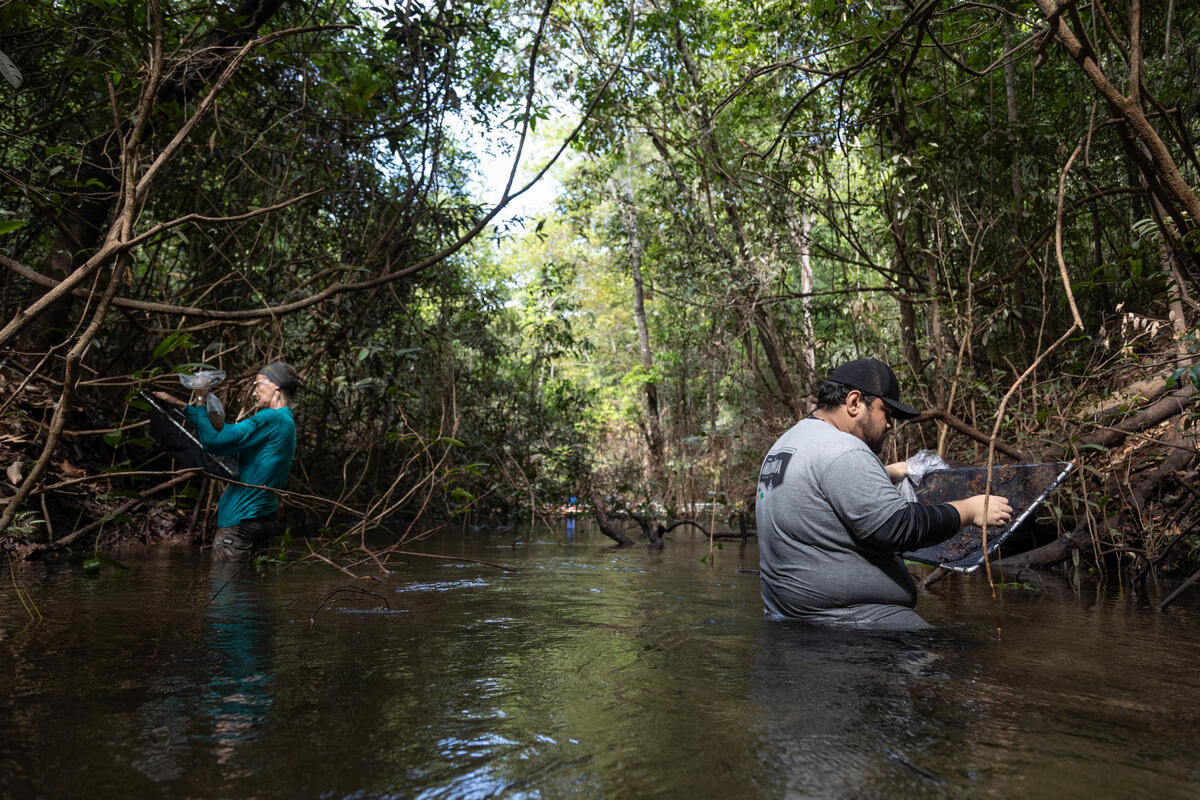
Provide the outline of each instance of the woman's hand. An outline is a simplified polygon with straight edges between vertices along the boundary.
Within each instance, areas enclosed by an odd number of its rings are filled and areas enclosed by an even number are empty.
[[[171,406],[181,408],[186,406],[186,403],[182,400],[168,393],[160,391],[157,391],[152,393],[155,398]]]

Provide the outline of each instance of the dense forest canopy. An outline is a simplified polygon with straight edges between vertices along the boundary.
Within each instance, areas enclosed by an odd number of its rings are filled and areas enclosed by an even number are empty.
[[[29,555],[125,525],[153,538],[187,523],[211,498],[197,478],[174,475],[146,440],[138,390],[169,387],[173,371],[211,365],[233,375],[225,401],[236,408],[257,364],[285,357],[303,374],[299,462],[286,500],[299,530],[347,537],[382,530],[395,546],[447,518],[495,525],[585,497],[644,522],[703,513],[706,523],[751,513],[758,462],[775,435],[808,411],[827,370],[847,358],[878,355],[898,367],[906,399],[928,411],[897,431],[889,457],[935,448],[951,461],[1073,459],[1081,465],[1047,521],[1062,536],[1039,556],[1049,562],[1083,549],[1094,564],[1138,571],[1190,555],[1195,442],[1197,222],[1200,11],[1175,2],[733,2],[638,0],[625,4],[488,0],[373,3],[10,2],[0,5],[3,299],[3,443],[10,486],[0,521],[4,544]],[[560,187],[551,209],[515,222],[503,209],[549,169]],[[505,186],[473,193],[481,160],[511,163]]]

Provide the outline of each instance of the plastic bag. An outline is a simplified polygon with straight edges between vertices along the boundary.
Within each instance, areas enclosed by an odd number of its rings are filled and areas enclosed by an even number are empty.
[[[899,483],[898,488],[903,498],[908,502],[917,502],[915,490],[927,473],[950,468],[949,464],[943,460],[937,452],[932,450],[922,450],[905,461],[909,472],[907,477]]]
[[[177,374],[182,385],[191,390],[210,390],[221,384],[226,378],[226,373],[222,370],[201,370],[192,375],[186,375],[182,373]]]
[[[222,402],[215,394],[210,392],[206,397],[206,405],[207,411],[210,421],[217,430],[221,430],[223,426],[225,418],[225,411]]]
[[[222,430],[225,420],[225,411],[221,400],[214,394],[210,390],[221,384],[227,378],[224,370],[201,370],[191,375],[178,373],[179,381],[194,392],[199,391],[206,391],[205,404],[210,422],[217,431]]]

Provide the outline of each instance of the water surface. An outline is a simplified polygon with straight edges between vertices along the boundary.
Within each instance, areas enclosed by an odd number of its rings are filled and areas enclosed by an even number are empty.
[[[575,533],[540,531],[532,544],[505,536],[453,536],[426,543],[428,550],[510,564],[517,572],[443,559],[418,559],[387,578],[355,582],[323,565],[239,572],[183,548],[120,554],[131,570],[86,577],[78,565],[39,562],[17,572],[45,619],[31,624],[8,578],[0,593],[0,797],[342,797],[481,798],[1073,796],[1194,797],[1200,770],[1192,739],[1200,709],[1200,628],[1195,605],[1184,602],[1159,615],[1149,599],[1050,581],[1042,591],[1010,590],[994,606],[983,578],[948,578],[917,609],[939,628],[931,634],[880,635],[763,621],[758,591],[756,547],[729,542],[706,564],[707,543],[678,537],[662,550],[613,548],[581,527]]]

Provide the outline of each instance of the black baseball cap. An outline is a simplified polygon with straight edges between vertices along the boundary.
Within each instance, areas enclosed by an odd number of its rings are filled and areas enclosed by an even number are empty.
[[[918,416],[920,412],[900,402],[898,381],[892,369],[886,363],[874,358],[867,358],[852,361],[837,367],[830,373],[829,379],[882,399],[892,410],[896,417],[905,420]]]

